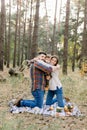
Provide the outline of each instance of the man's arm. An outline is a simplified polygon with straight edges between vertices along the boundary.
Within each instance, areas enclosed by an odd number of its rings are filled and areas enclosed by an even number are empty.
[[[46,62],[39,60],[41,61],[38,61],[34,62],[34,66],[39,69],[43,71],[43,72],[50,73],[54,70],[53,69],[52,65],[51,65],[47,63],[44,63]]]
[[[51,73],[51,72],[56,70],[59,69],[59,65],[55,66],[53,66],[41,60],[37,60],[34,64],[35,64],[35,67],[47,73]]]

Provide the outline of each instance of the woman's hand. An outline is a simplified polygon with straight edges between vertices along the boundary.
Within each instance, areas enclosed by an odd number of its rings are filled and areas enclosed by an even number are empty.
[[[59,69],[60,67],[60,65],[58,63],[56,66],[52,66],[52,70],[55,71]]]

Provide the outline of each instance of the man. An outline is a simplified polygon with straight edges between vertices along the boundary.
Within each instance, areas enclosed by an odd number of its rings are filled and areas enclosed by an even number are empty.
[[[46,83],[46,78],[45,73],[51,73],[53,69],[52,66],[49,65],[44,62],[45,61],[46,53],[42,52],[40,52],[38,56],[39,61],[37,60],[36,60],[33,62],[32,63],[30,69],[30,71],[31,83],[32,81],[31,86],[31,92],[34,98],[34,100],[25,100],[21,99],[17,106],[25,106],[33,108],[37,106],[37,107],[42,108],[43,104],[44,94],[44,90]]]

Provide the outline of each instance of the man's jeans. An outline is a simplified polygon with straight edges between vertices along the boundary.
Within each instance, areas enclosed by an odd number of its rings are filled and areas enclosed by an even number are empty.
[[[58,102],[58,105],[59,107],[64,107],[64,102],[63,102],[63,91],[62,91],[62,87],[60,88],[57,87],[57,90],[48,90],[47,99],[46,99],[46,105],[52,105],[53,103]],[[54,95],[56,95],[56,98],[54,98]],[[53,99],[54,98],[54,99]]]
[[[39,89],[34,90],[36,91],[32,91],[32,95],[34,96],[34,100],[21,100],[20,104],[21,108],[23,106],[27,107],[31,107],[32,108],[38,106],[36,107],[42,108],[43,104],[44,95],[44,91]]]

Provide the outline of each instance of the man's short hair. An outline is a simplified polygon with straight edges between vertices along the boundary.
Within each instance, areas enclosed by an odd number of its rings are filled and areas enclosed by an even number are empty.
[[[38,55],[42,54],[47,55],[45,52],[41,51],[42,52],[38,52]]]

